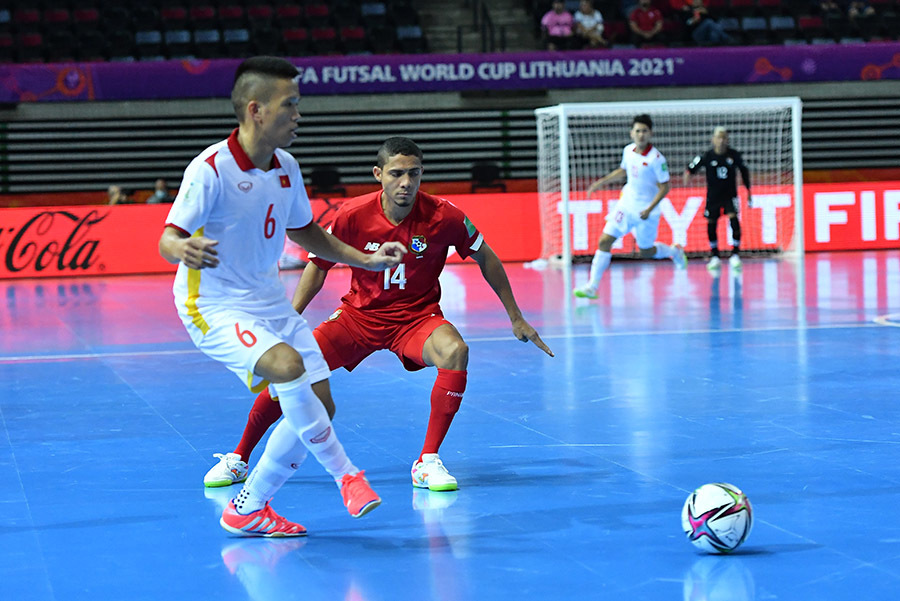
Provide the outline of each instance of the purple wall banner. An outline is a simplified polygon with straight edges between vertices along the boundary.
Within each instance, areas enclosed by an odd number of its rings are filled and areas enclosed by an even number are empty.
[[[309,95],[440,92],[444,91],[590,88],[677,85],[710,85],[801,82],[900,80],[900,43],[872,43],[868,44],[779,46],[525,53],[334,56],[290,59],[301,71],[301,93]],[[238,59],[139,62],[0,65],[0,103],[51,101],[122,100],[228,97]]]

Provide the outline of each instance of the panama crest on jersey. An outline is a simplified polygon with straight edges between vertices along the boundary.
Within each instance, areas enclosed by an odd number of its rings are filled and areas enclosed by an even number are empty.
[[[427,248],[427,243],[425,237],[426,236],[418,235],[412,237],[409,247],[412,252],[417,255],[422,255]]]

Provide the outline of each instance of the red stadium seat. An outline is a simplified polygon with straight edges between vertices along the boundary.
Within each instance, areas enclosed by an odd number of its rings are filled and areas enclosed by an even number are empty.
[[[309,53],[309,35],[306,29],[297,27],[282,30],[282,39],[285,54],[289,56],[303,56]]]
[[[311,49],[313,53],[319,55],[336,53],[338,46],[338,39],[336,30],[331,27],[319,27],[311,30],[310,34],[311,42]]]

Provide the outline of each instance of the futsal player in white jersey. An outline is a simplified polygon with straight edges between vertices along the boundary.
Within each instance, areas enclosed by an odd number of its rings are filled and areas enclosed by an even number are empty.
[[[298,164],[284,148],[296,138],[299,95],[297,69],[287,61],[273,57],[254,57],[243,62],[237,69],[231,98],[240,125],[227,139],[207,148],[188,165],[159,243],[160,254],[171,263],[179,263],[173,289],[177,311],[197,348],[227,366],[255,393],[269,386],[280,401],[285,418],[273,430],[261,459],[238,494],[224,510],[220,523],[229,532],[242,535],[276,537],[305,535],[307,529],[276,514],[268,502],[310,451],[337,482],[347,510],[357,518],[381,503],[364,476],[350,461],[335,433],[330,418],[334,406],[327,377],[331,374],[306,321],[294,310],[279,277],[277,264],[283,248],[285,235],[318,256],[380,272],[399,263],[406,248],[390,241],[369,255],[341,242],[312,221],[312,213]]]
[[[630,136],[633,142],[624,148],[622,160],[619,167],[592,183],[588,190],[588,198],[604,184],[626,176],[627,180],[613,211],[608,213],[606,223],[591,264],[589,280],[584,286],[574,288],[575,297],[597,299],[599,283],[611,260],[611,249],[617,239],[632,231],[642,259],[671,259],[679,269],[686,267],[687,260],[681,245],[670,246],[656,241],[661,211],[659,205],[670,189],[668,165],[663,154],[651,144],[652,130],[652,120],[647,114],[634,116]]]

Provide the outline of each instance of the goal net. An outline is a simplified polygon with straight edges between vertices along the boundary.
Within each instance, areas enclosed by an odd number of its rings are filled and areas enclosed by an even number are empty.
[[[538,136],[538,181],[542,237],[542,259],[560,257],[565,264],[571,264],[573,258],[592,256],[608,215],[614,207],[625,181],[618,181],[604,187],[588,198],[586,191],[592,182],[620,166],[623,148],[631,142],[629,135],[633,116],[646,113],[653,119],[652,143],[667,158],[671,189],[662,203],[658,240],[665,243],[682,245],[690,256],[710,253],[704,208],[706,196],[705,168],[696,173],[685,187],[682,180],[684,171],[693,158],[710,148],[713,130],[720,125],[729,131],[729,145],[740,152],[749,170],[753,205],[748,207],[746,190],[738,174],[739,211],[741,220],[741,253],[802,253],[802,173],[800,128],[801,106],[800,98],[754,98],[738,99],[562,104],[535,110]],[[638,250],[630,234],[616,241],[613,254],[637,256]],[[728,219],[718,220],[719,248],[730,250],[732,238]]]

